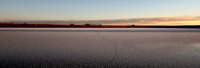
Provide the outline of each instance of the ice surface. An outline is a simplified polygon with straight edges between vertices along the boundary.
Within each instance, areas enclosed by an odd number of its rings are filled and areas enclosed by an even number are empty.
[[[123,28],[65,28],[0,28],[0,66],[3,67],[200,67],[200,29],[189,29],[161,28],[163,29],[155,28],[139,28],[135,29]]]

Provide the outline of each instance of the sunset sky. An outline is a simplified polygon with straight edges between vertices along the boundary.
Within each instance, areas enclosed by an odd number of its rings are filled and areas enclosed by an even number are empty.
[[[39,23],[60,24],[68,24],[72,23],[77,24],[83,24],[87,23],[96,24],[106,24],[125,25],[129,25],[133,24],[138,25],[200,25],[200,0],[1,0],[0,3],[0,22],[7,22],[20,23],[24,22],[31,23]]]

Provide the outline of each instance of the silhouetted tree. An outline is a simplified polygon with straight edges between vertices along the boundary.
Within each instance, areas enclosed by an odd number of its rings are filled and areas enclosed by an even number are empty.
[[[84,25],[88,26],[91,24],[87,23]]]
[[[74,25],[72,22],[70,25]]]
[[[102,28],[102,24],[100,24],[100,28]]]

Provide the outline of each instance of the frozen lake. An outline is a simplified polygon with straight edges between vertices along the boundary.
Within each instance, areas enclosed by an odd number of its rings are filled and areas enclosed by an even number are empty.
[[[0,67],[200,67],[200,29],[174,28],[0,28]]]

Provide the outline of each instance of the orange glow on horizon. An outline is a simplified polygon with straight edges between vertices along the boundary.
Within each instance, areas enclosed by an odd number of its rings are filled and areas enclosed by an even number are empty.
[[[104,24],[101,25],[167,25],[171,26],[175,25],[173,26],[180,25],[200,25],[200,21],[177,21],[167,22],[163,22],[153,21],[155,22],[146,23],[142,24],[144,23],[140,24],[142,23],[116,23]]]

